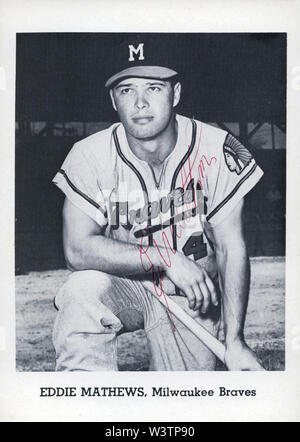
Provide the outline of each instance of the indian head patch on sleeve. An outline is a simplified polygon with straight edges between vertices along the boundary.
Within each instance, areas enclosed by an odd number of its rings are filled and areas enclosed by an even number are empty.
[[[235,172],[239,175],[251,161],[253,157],[250,153],[235,137],[228,133],[223,146],[223,149],[225,160],[227,166],[231,172]]]

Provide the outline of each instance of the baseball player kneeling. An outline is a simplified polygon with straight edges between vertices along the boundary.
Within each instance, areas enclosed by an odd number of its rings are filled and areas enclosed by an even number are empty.
[[[169,311],[166,298],[165,306],[155,298],[167,294],[212,335],[218,336],[221,312],[223,317],[226,349],[225,362],[229,370],[261,370],[262,366],[256,356],[245,342],[243,334],[249,291],[249,263],[242,228],[243,198],[259,180],[263,174],[250,153],[238,140],[225,131],[175,113],[176,107],[180,100],[181,88],[177,72],[155,39],[146,37],[141,41],[129,41],[115,48],[113,70],[105,85],[109,91],[112,103],[121,121],[76,143],[53,180],[66,196],[63,211],[63,238],[66,261],[72,273],[55,298],[55,304],[58,310],[53,332],[53,340],[56,352],[56,370],[108,371],[117,369],[116,339],[119,334],[143,328],[146,334],[151,355],[150,370],[215,370],[216,357],[200,340]]]

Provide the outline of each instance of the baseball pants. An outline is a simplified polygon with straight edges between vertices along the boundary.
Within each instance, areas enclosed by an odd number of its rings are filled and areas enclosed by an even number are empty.
[[[143,328],[146,334],[151,357],[149,370],[162,371],[215,370],[216,358],[175,316],[170,316],[166,308],[147,291],[139,280],[123,278],[92,270],[73,272],[55,297],[55,304],[58,310],[53,332],[53,342],[56,352],[56,371],[113,371],[118,370],[117,359],[117,336],[122,333],[134,331]],[[213,308],[204,316],[198,311],[193,313],[188,307],[187,298],[180,296],[172,296],[173,300],[179,304],[203,326],[215,336],[219,335],[220,313],[219,309]]]

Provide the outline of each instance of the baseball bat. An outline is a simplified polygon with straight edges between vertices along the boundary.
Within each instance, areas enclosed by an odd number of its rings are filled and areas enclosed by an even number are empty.
[[[171,312],[181,322],[214,354],[225,364],[225,346],[216,338],[197,322],[190,316],[174,301],[170,297],[165,294],[163,296],[159,296],[152,291],[154,286],[150,283],[152,286],[152,290],[150,290],[150,284],[149,286],[149,290],[153,296]]]

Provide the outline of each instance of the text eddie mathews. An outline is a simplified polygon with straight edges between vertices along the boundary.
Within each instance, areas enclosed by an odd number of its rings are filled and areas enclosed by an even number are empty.
[[[162,386],[151,387],[147,390],[143,387],[110,386],[102,387],[98,386],[96,387],[87,386],[83,387],[40,387],[40,397],[104,397],[108,398],[113,397],[135,397],[140,398],[147,397],[211,397],[215,396],[246,397],[252,397],[256,396],[256,390],[244,389],[243,388],[231,389],[221,386],[215,389],[203,389],[196,387],[189,389],[178,389]]]

